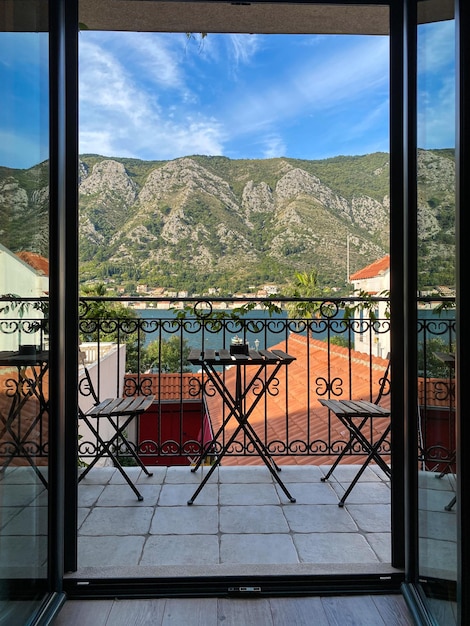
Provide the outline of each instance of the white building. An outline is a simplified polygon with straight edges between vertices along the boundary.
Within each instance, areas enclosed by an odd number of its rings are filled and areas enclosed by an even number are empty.
[[[0,243],[0,295],[12,294],[26,298],[38,298],[47,296],[49,289],[48,261],[39,255],[26,252],[15,254]],[[29,320],[42,319],[44,314],[39,310],[31,308],[21,316],[19,310],[15,309],[0,313],[0,350],[18,350],[19,342],[38,345],[41,339],[40,332],[23,334],[16,332],[9,332],[9,328],[13,328],[7,320],[24,320],[23,325]],[[0,310],[5,304],[0,303]]]
[[[371,296],[387,296],[390,288],[390,255],[385,256],[351,275],[348,280],[353,284],[355,291],[361,291],[366,293]],[[390,335],[388,323],[378,325],[376,329],[372,328],[372,335],[366,331],[364,334],[355,333],[355,349],[368,354],[372,353],[375,356],[386,358],[390,350]],[[376,318],[382,321],[386,320],[387,302],[378,302],[374,312]],[[366,310],[360,310],[355,313],[355,317],[358,321],[369,319],[369,312]]]

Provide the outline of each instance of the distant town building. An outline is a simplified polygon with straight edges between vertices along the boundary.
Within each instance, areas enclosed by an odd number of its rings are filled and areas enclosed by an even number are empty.
[[[277,285],[264,285],[263,289],[265,290],[268,295],[275,295],[279,293],[279,289]]]
[[[0,243],[0,295],[12,294],[27,298],[41,298],[47,296],[49,291],[49,263],[47,259],[38,254],[26,251],[15,254]],[[36,333],[30,333],[26,336],[21,337],[21,333],[0,333],[0,350],[14,350],[18,349],[19,342],[34,344],[40,344],[40,330]],[[43,319],[43,313],[39,310],[31,308],[23,315],[23,319]],[[14,309],[2,314],[2,318],[16,319],[20,317],[18,311]]]
[[[361,291],[366,293],[371,296],[385,296],[390,288],[390,256],[386,255],[369,265],[350,275],[349,280],[354,287],[354,291]],[[355,334],[355,343],[354,348],[358,351],[380,357],[386,358],[390,350],[390,333],[387,324],[385,329],[381,324],[373,334],[372,344],[371,345],[369,333]],[[374,311],[376,318],[382,321],[386,320],[386,316],[387,302],[377,302],[376,310]],[[365,321],[370,318],[368,310],[360,310],[356,312],[355,317],[358,321]]]
[[[149,293],[150,296],[155,297],[159,297],[164,295],[164,291],[165,291],[163,287],[159,287],[152,289]]]

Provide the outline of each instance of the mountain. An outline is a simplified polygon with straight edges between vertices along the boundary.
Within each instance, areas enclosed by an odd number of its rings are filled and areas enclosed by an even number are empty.
[[[362,156],[342,157],[313,161],[284,158],[260,160],[232,160],[225,157],[189,156],[169,161],[147,161],[86,155],[80,156],[79,175],[81,281],[113,278],[119,283],[145,282],[149,285],[201,293],[211,287],[219,287],[223,293],[230,293],[269,283],[286,284],[296,272],[318,269],[321,284],[340,287],[345,284],[347,270],[346,251],[349,234],[349,267],[351,274],[389,251],[389,154],[375,153]],[[437,284],[453,283],[454,225],[454,161],[452,151],[420,151],[418,156],[419,186],[420,269],[422,278]],[[14,242],[16,249],[38,247],[39,241],[22,238],[21,227],[27,210],[38,216],[48,188],[33,189],[38,171],[0,169],[0,215],[9,212],[18,229]],[[12,200],[14,188],[18,200]]]

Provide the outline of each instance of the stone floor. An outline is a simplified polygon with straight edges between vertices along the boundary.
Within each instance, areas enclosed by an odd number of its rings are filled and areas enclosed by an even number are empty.
[[[181,570],[186,574],[246,572],[248,566],[270,572],[274,564],[278,571],[299,571],[299,566],[305,568],[324,566],[329,569],[360,567],[374,571],[390,564],[390,486],[386,475],[375,466],[368,468],[350,495],[344,508],[338,508],[339,498],[357,471],[357,466],[338,467],[329,482],[320,481],[329,468],[325,466],[283,466],[281,476],[296,501],[290,502],[265,467],[218,467],[191,507],[187,503],[201,480],[201,469],[193,474],[188,467],[154,468],[153,476],[148,477],[137,468],[128,468],[145,499],[140,503],[120,474],[112,468],[95,468],[79,485],[79,572],[94,575],[112,574],[112,568],[133,567],[148,575],[150,568],[157,568],[153,573],[178,574]]]
[[[296,501],[290,502],[265,467],[219,467],[191,506],[187,505],[207,467],[192,473],[189,467],[155,467],[150,478],[138,468],[125,468],[145,498],[140,503],[117,469],[111,467],[94,468],[78,487],[78,570],[69,577],[176,576],[272,573],[274,565],[276,574],[385,572],[394,571],[390,564],[390,484],[385,474],[373,464],[368,467],[348,498],[344,508],[338,507],[338,501],[357,471],[358,466],[344,465],[337,467],[329,482],[320,482],[329,466],[283,466],[281,476]],[[47,543],[47,492],[37,479],[33,489],[31,468],[13,468],[1,475],[0,550],[11,576],[30,575],[32,568],[39,577],[45,570]],[[453,482],[448,475],[437,481],[435,472],[423,472],[420,476],[420,548],[427,561],[427,573],[452,578],[456,561],[455,509],[447,512],[445,506],[453,496]]]

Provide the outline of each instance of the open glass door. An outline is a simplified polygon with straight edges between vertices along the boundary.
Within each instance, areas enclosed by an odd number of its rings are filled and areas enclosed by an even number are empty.
[[[48,507],[49,457],[48,438],[49,416],[48,404],[49,390],[48,356],[49,352],[48,321],[49,267],[49,71],[48,2],[21,3],[2,2],[0,9],[0,98],[2,105],[0,128],[0,312],[0,620],[4,624],[26,624],[45,598],[48,573]]]
[[[439,267],[442,285],[455,285],[455,85],[455,25],[451,2],[450,10],[439,15],[438,19],[433,18],[436,2],[426,1],[418,4],[417,50],[417,157],[418,185],[421,190],[435,190],[426,196],[433,199],[424,203],[421,194],[417,194],[418,226],[417,230],[418,270],[418,456],[418,548],[419,578],[428,600],[428,608],[438,623],[455,624],[457,619],[456,591],[457,577],[456,435],[455,374],[456,331],[455,326],[455,290],[448,289],[445,294],[439,285],[429,285],[427,269],[432,262]],[[432,226],[433,217],[438,206],[445,207],[446,230],[444,236],[438,236]],[[438,319],[431,322],[426,312],[436,306],[431,299],[438,294],[446,298]],[[433,169],[423,168],[424,160],[433,159]],[[430,98],[430,93],[437,89],[438,98]]]

